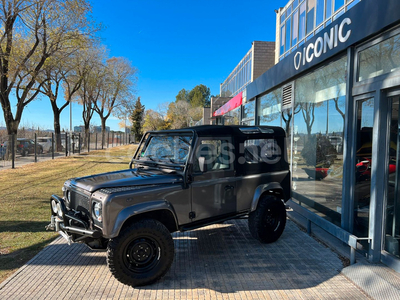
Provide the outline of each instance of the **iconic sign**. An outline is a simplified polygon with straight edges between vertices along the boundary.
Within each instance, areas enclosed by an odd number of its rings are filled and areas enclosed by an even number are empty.
[[[325,32],[323,37],[318,37],[314,43],[311,43],[304,47],[302,52],[300,51],[295,54],[294,59],[294,66],[297,71],[301,65],[305,65],[307,63],[311,63],[314,57],[318,58],[324,53],[337,47],[339,43],[343,43],[347,41],[351,34],[352,30],[344,27],[348,27],[351,23],[351,18],[345,18],[341,23],[331,28],[329,32]]]

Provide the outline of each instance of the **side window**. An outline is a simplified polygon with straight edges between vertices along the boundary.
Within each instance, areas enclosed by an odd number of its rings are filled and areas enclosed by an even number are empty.
[[[212,171],[229,169],[231,167],[232,161],[230,153],[230,143],[226,140],[212,139],[214,140],[201,140],[200,144],[196,150],[194,160],[194,172],[200,172],[198,157],[204,157],[208,172]]]
[[[281,157],[281,150],[277,143],[276,139],[253,139],[249,140],[245,140],[244,147],[245,158],[247,163],[263,163],[261,162],[272,164],[277,162]]]

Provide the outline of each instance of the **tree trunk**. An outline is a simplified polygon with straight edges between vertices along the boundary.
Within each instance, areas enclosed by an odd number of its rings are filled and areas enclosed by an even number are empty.
[[[106,120],[108,119],[104,118],[101,118],[102,134],[102,148],[103,150],[105,144],[105,140],[106,124]]]
[[[90,129],[90,122],[88,122],[84,121],[85,134],[85,138],[84,139],[87,144],[87,149],[89,149],[89,145],[90,141],[89,139]]]
[[[56,151],[58,152],[62,151],[62,141],[61,136],[60,119],[60,115],[61,111],[58,108],[56,102],[51,99],[50,100],[52,106],[54,119],[54,128],[56,144]]]

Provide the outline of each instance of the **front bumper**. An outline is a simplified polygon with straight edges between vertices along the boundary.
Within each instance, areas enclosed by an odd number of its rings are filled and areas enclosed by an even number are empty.
[[[79,217],[79,214],[67,210],[64,200],[56,195],[52,195],[50,199],[51,219],[51,223],[46,226],[46,230],[52,230],[56,231],[64,238],[65,238],[69,245],[74,242],[78,242],[83,241],[88,238],[97,239],[102,237],[102,232],[97,230],[91,230],[88,223]],[[54,200],[58,209],[56,213],[52,207],[52,203]],[[80,226],[75,226],[76,223]]]

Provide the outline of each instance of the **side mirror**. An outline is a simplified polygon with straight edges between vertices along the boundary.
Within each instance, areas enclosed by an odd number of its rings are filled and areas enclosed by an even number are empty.
[[[207,164],[205,162],[205,157],[199,157],[199,167],[201,172],[207,172]]]

